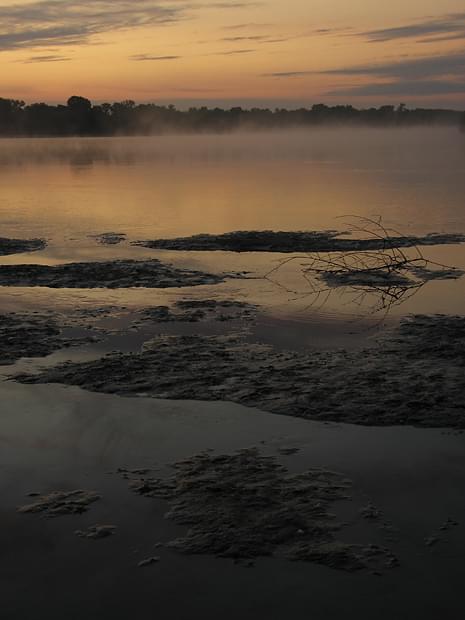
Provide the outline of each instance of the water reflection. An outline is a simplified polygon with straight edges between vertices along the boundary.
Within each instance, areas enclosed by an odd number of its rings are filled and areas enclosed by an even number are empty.
[[[171,136],[137,139],[132,138],[55,140],[0,140],[0,222],[2,237],[46,237],[50,244],[46,252],[2,259],[1,263],[32,262],[47,264],[85,260],[108,260],[114,258],[159,258],[186,268],[192,266],[201,270],[252,271],[260,277],[269,272],[277,256],[155,252],[129,246],[132,240],[243,230],[321,230],[339,228],[336,217],[354,213],[371,218],[381,215],[385,225],[398,227],[404,235],[434,232],[464,232],[465,148],[462,135],[454,130],[438,129],[399,131],[348,129],[266,134],[235,134],[227,136]],[[402,311],[465,312],[463,283],[436,281],[424,285],[414,298],[404,299]],[[249,296],[283,314],[305,312],[308,300],[288,301],[291,295],[270,284],[257,285],[246,281],[240,294]],[[460,246],[440,246],[428,249],[428,260],[465,268],[464,248]],[[104,247],[91,237],[110,231],[127,234],[127,241],[113,247]],[[339,299],[340,286],[326,303],[325,313],[348,311],[347,299]],[[73,298],[78,293],[44,291],[44,303]],[[154,293],[118,292],[125,304],[141,298],[151,299]],[[299,290],[298,274],[286,271],[286,288]],[[20,297],[31,304],[39,301],[37,288],[34,293],[22,292]],[[103,292],[87,293],[82,295],[103,298]],[[9,292],[1,292],[5,302]]]
[[[350,251],[322,252],[309,252],[304,257],[294,255],[281,261],[264,277],[279,287],[301,298],[309,300],[308,309],[323,311],[332,296],[338,296],[338,306],[347,306],[351,311],[355,308],[360,316],[377,316],[382,323],[394,308],[405,303],[418,293],[429,282],[435,280],[459,280],[465,273],[460,269],[427,259],[421,245],[413,245],[412,240],[395,230],[385,227],[380,217],[376,220],[351,216],[345,219],[350,234],[367,241],[373,241],[381,246],[368,250],[359,249]],[[297,261],[307,287],[299,291],[291,289],[279,277],[282,267]]]

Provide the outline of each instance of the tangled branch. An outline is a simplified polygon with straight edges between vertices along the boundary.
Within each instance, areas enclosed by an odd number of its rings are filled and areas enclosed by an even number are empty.
[[[385,318],[392,308],[405,302],[418,292],[429,281],[435,279],[456,279],[465,274],[460,270],[426,259],[418,246],[396,230],[385,227],[381,220],[355,216],[350,216],[347,223],[349,232],[361,236],[365,239],[375,239],[381,241],[379,249],[368,250],[313,252],[298,256],[293,256],[280,261],[278,265],[265,275],[266,279],[298,297],[310,297],[311,301],[308,307],[321,310],[333,294],[337,294],[342,298],[345,305],[355,305],[364,314],[381,315],[381,319]],[[297,291],[286,288],[276,277],[285,264],[300,260],[301,274],[306,282],[306,291]]]

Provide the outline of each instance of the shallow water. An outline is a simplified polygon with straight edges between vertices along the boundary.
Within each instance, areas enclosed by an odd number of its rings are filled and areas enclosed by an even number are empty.
[[[53,620],[65,617],[125,619],[134,615],[170,615],[177,618],[271,618],[277,620],[290,614],[294,619],[333,617],[432,620],[440,616],[455,618],[461,615],[465,505],[463,493],[465,436],[446,434],[438,430],[402,428],[369,428],[324,424],[273,415],[231,404],[160,401],[91,394],[80,389],[57,386],[23,386],[0,382],[0,396],[3,403],[0,459],[2,499],[0,518],[2,609],[7,620],[22,620],[32,614]],[[342,472],[352,479],[354,500],[340,517],[353,522],[360,506],[371,499],[398,531],[393,542],[387,542],[375,523],[348,527],[347,541],[387,544],[399,557],[402,566],[379,577],[370,573],[352,574],[306,563],[260,558],[253,569],[234,564],[230,559],[185,556],[153,545],[181,534],[183,530],[163,517],[167,507],[164,502],[135,496],[116,472],[117,468],[159,467],[206,449],[228,452],[256,445],[265,453],[274,455],[281,446],[301,448],[297,455],[279,458],[293,472],[316,466]],[[103,496],[86,514],[46,520],[34,515],[17,515],[16,507],[28,502],[27,493],[76,488],[95,490]],[[72,532],[99,522],[118,525],[116,536],[95,542],[77,538]],[[448,517],[459,520],[459,527],[440,535],[440,541],[431,548],[424,544]],[[162,561],[146,569],[137,568],[139,560],[158,554]]]

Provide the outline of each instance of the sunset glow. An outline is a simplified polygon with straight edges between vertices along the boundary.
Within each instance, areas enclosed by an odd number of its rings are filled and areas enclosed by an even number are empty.
[[[380,4],[362,0],[351,1],[301,0],[228,1],[202,0],[38,0],[0,0],[0,97],[13,97],[31,101],[63,102],[72,94],[79,94],[98,102],[128,99],[174,103],[184,108],[190,105],[299,106],[322,101],[328,103],[351,103],[359,106],[404,101],[409,105],[463,107],[465,91],[465,16],[463,0],[392,2]]]

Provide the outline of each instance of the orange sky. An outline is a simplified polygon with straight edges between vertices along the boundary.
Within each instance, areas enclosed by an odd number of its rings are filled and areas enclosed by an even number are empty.
[[[365,0],[157,0],[0,0],[0,97],[15,97],[30,101],[64,102],[71,94],[83,95],[95,101],[110,101],[130,98],[139,101],[173,102],[181,106],[194,104],[296,106],[316,103],[349,103],[362,106],[401,101],[411,105],[438,105],[465,108],[465,8],[463,0],[392,0],[382,3]]]

